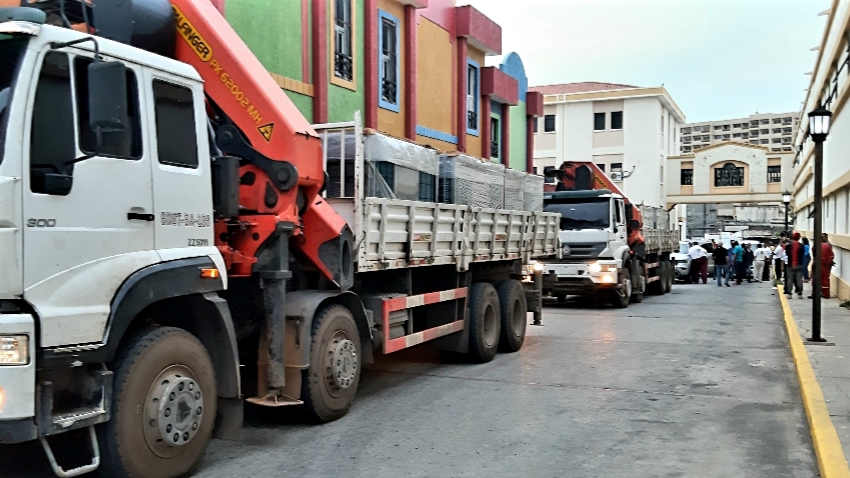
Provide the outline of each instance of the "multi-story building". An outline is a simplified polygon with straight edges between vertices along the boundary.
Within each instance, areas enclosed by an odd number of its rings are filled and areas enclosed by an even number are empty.
[[[516,169],[525,170],[531,166],[532,118],[542,113],[542,95],[527,92],[527,80],[521,58],[515,53],[507,54],[499,67],[485,66],[485,58],[502,54],[502,28],[470,5],[457,7],[454,0],[261,0],[254,1],[214,0],[215,4],[304,115],[314,123],[351,121],[355,111],[361,111],[365,127],[444,151],[457,151],[498,162]]]
[[[584,82],[533,87],[530,91],[543,94],[544,118],[534,121],[534,165],[540,173],[547,167],[555,167],[566,161],[593,161],[613,179],[635,203],[663,207],[667,205],[665,186],[667,155],[677,155],[679,151],[678,131],[686,118],[664,87],[644,88],[626,85]]]
[[[702,148],[728,141],[733,141],[766,147],[771,152],[789,152],[793,151],[794,135],[799,126],[800,112],[793,113],[773,114],[768,113],[752,115],[746,118],[685,124],[680,129],[680,154],[687,154],[697,151]]]
[[[850,115],[843,110],[847,104],[849,79],[847,74],[850,57],[850,27],[850,2],[832,2],[826,21],[825,31],[818,49],[816,62],[804,103],[803,113],[808,113],[822,106],[833,113],[829,134],[823,145],[823,200],[821,204],[814,204],[814,143],[808,135],[808,117],[802,120],[801,133],[796,136],[796,144],[803,146],[799,156],[793,188],[795,217],[794,228],[812,238],[814,226],[812,216],[815,208],[820,208],[822,215],[823,232],[827,232],[835,254],[836,266],[831,269],[831,292],[843,300],[850,299],[850,163],[847,159],[850,148]]]

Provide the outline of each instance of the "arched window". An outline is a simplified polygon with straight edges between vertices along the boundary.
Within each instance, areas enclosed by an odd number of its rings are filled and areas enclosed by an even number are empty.
[[[732,163],[727,163],[720,167],[714,168],[714,183],[715,187],[739,187],[744,186],[744,167],[737,166]]]

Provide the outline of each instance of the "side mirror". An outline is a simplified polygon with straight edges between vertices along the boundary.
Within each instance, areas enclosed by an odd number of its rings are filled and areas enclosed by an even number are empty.
[[[115,61],[96,61],[88,66],[89,121],[90,127],[97,132],[112,132],[123,131],[127,128],[128,120],[128,110],[126,68],[123,63]]]
[[[630,222],[629,220],[629,227],[633,230],[635,230],[640,229],[641,225],[640,222],[634,219],[633,218]]]

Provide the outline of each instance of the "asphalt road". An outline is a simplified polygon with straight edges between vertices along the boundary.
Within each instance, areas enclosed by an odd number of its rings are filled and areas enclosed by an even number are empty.
[[[364,371],[357,400],[347,417],[319,427],[302,422],[297,409],[270,412],[249,410],[241,442],[213,441],[197,477],[253,477],[276,476],[321,477],[622,477],[812,477],[818,474],[806,420],[783,327],[780,307],[767,284],[747,284],[733,288],[677,284],[672,294],[647,299],[622,311],[579,301],[546,307],[543,327],[531,327],[524,348],[516,354],[499,354],[493,362],[480,365],[441,363],[438,352],[422,347],[385,357]],[[0,448],[3,477],[50,476],[38,446]]]

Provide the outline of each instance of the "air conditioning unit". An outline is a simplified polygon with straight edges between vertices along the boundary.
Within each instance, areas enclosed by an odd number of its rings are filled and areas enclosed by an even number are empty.
[[[614,172],[610,173],[610,176],[613,181],[622,181],[623,179],[623,173],[621,172]]]

